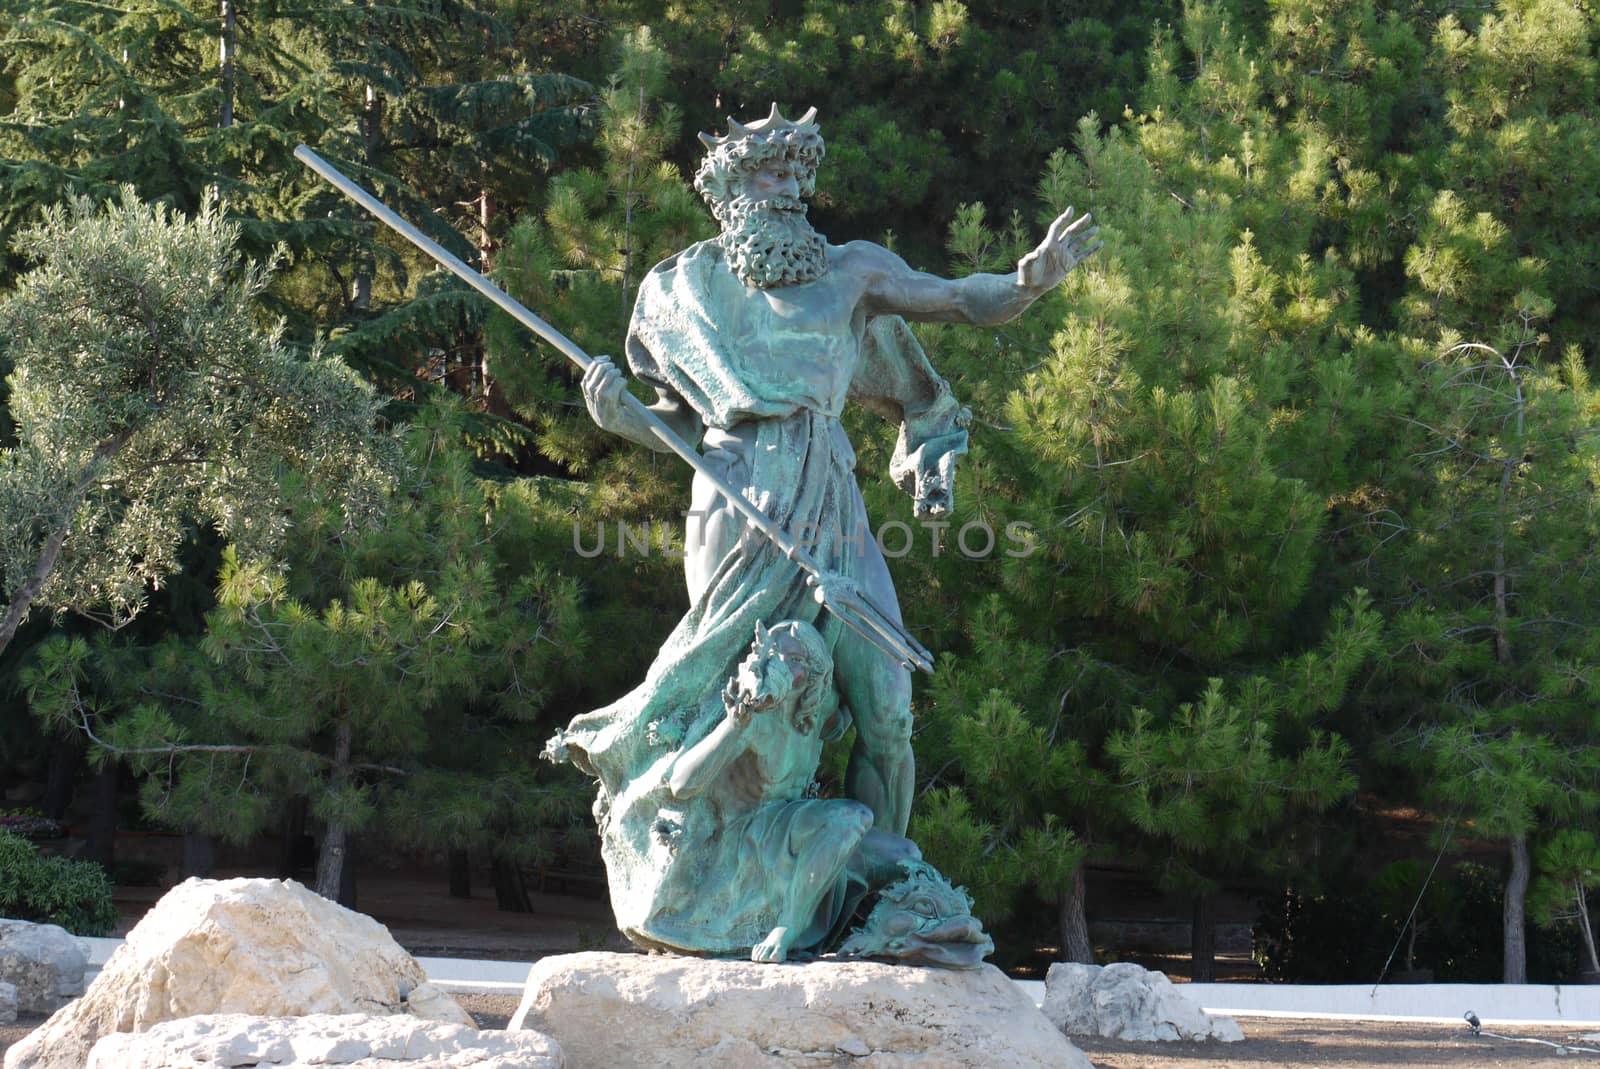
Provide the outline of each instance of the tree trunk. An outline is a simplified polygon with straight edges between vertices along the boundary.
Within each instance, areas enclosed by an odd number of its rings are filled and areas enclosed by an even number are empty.
[[[338,904],[352,910],[356,909],[358,900],[357,865],[359,837],[347,832],[345,843],[345,855],[336,900]]]
[[[1192,958],[1191,977],[1193,982],[1215,982],[1215,938],[1214,895],[1208,891],[1196,895],[1193,900],[1191,954]]]
[[[1528,887],[1530,870],[1529,854],[1526,835],[1512,837],[1509,845],[1510,869],[1505,888],[1503,920],[1503,935],[1504,957],[1503,982],[1507,984],[1523,984],[1527,983],[1525,924],[1525,900]]]
[[[310,838],[305,832],[307,803],[304,797],[297,797],[290,800],[286,807],[281,828],[278,874],[279,878],[296,878],[300,872],[314,863],[316,854]]]
[[[91,810],[83,858],[98,863],[110,874],[114,864],[114,850],[117,819],[118,766],[114,762],[95,774],[91,784]]]
[[[235,72],[235,47],[236,19],[235,0],[221,0],[221,27],[219,51],[221,101],[218,127],[225,129],[231,127],[234,122]]]
[[[347,841],[348,829],[341,819],[333,818],[326,822],[319,850],[314,889],[316,893],[332,901],[338,902],[344,885],[344,872],[348,845]],[[334,793],[343,787],[347,778],[352,745],[352,729],[348,720],[342,720],[336,725],[335,746],[330,773],[329,790]]]
[[[338,902],[344,884],[344,872],[347,849],[347,828],[341,820],[331,820],[326,824],[320,844],[314,888],[316,893],[332,901]]]
[[[201,832],[190,830],[185,833],[183,841],[182,874],[183,878],[194,877],[209,879],[212,875],[215,865],[216,843],[214,836]]]
[[[1058,901],[1058,917],[1060,933],[1060,960],[1093,965],[1093,948],[1089,937],[1085,910],[1086,884],[1083,864],[1079,862],[1074,871],[1070,884],[1061,894]]]
[[[1506,555],[1507,529],[1509,521],[1507,501],[1512,475],[1519,461],[1507,459],[1503,464],[1498,497],[1496,538],[1494,550],[1494,573],[1493,586],[1494,608],[1494,639],[1497,661],[1502,664],[1509,664],[1512,659],[1509,630],[1509,596]]]
[[[1597,954],[1594,935],[1586,901],[1585,887],[1581,879],[1573,879],[1579,924],[1582,937],[1582,945],[1586,961],[1585,970],[1592,974],[1600,974],[1600,958]]]
[[[492,855],[491,874],[495,892],[497,909],[504,912],[523,913],[533,913],[533,907],[520,866],[497,855]]]
[[[48,535],[29,577],[17,589],[3,616],[0,616],[0,653],[8,647],[58,560],[66,537],[70,530],[70,523],[63,523]]]
[[[471,899],[471,883],[470,856],[467,850],[459,849],[450,849],[447,855],[449,890],[449,897]]]
[[[362,119],[362,132],[365,164],[370,168],[374,166],[381,139],[384,105],[384,99],[370,83],[364,88],[364,111]],[[351,305],[354,309],[364,310],[370,307],[373,279],[372,275],[373,265],[366,262],[364,258],[357,266],[357,272],[352,286]]]
[[[77,773],[83,762],[83,747],[79,739],[75,736],[54,739],[51,746],[42,809],[45,816],[53,821],[62,822],[72,801]]]

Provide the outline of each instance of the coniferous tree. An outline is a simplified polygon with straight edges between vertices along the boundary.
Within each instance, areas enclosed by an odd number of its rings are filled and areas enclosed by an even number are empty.
[[[102,759],[126,759],[142,778],[144,807],[157,820],[241,842],[269,827],[291,799],[304,798],[321,828],[315,889],[333,899],[351,884],[345,861],[358,834],[428,848],[480,849],[510,868],[546,854],[583,807],[575,779],[532,770],[547,725],[538,719],[545,702],[569,677],[563,666],[581,644],[574,586],[542,565],[550,540],[565,534],[535,485],[493,485],[474,475],[461,439],[461,415],[432,413],[411,430],[412,467],[385,524],[357,537],[340,537],[324,504],[311,496],[300,501],[296,524],[306,537],[285,570],[227,555],[202,641],[172,638],[142,649],[113,641],[54,640],[41,647],[23,678],[37,715],[89,732]]]
[[[962,580],[1004,584],[1006,616],[987,603],[965,626],[971,653],[952,657],[921,710],[924,744],[942,781],[959,785],[968,766],[1031,764],[1050,770],[1033,788],[992,801],[969,779],[965,837],[983,849],[951,869],[980,885],[996,879],[1026,828],[1007,813],[1032,812],[1033,827],[1075,832],[1076,847],[1142,855],[1161,884],[1196,901],[1196,976],[1207,970],[1208,898],[1227,874],[1283,869],[1313,845],[1289,832],[1296,818],[1328,809],[1354,790],[1351,749],[1328,728],[1377,642],[1381,622],[1354,584],[1328,591],[1315,582],[1329,501],[1348,490],[1350,459],[1387,386],[1360,381],[1361,356],[1343,350],[1355,312],[1350,275],[1335,257],[1314,258],[1319,185],[1331,162],[1325,144],[1279,131],[1250,94],[1251,60],[1219,12],[1193,7],[1183,30],[1209,76],[1184,85],[1173,73],[1179,43],[1160,39],[1153,53],[1151,112],[1104,136],[1091,118],[1080,127],[1076,156],[1056,155],[1041,185],[1047,216],[1086,196],[1108,241],[1101,259],[1070,277],[1063,292],[999,334],[942,329],[926,335],[975,407],[970,499],[980,515],[1027,520],[1037,548],[991,569],[956,560],[915,587],[942,587],[951,604],[974,603]],[[966,215],[953,230],[956,259],[993,270],[1016,255],[1021,226],[995,230]],[[1081,885],[1067,865],[1062,879],[1041,889],[1059,905],[1064,954],[1087,956]],[[952,814],[942,810],[918,832],[939,839]],[[1015,868],[1011,887],[1029,886],[1030,864]]]
[[[662,155],[684,133],[677,109],[661,100],[668,73],[666,58],[652,33],[641,27],[612,42],[618,66],[603,97],[596,146],[602,156],[597,166],[563,172],[551,181],[541,213],[525,215],[511,231],[498,260],[498,273],[509,292],[596,355],[619,352],[643,274],[661,260],[716,231],[709,212],[677,168]],[[574,499],[570,549],[592,559],[583,570],[594,627],[619,639],[604,662],[596,663],[590,700],[599,700],[638,676],[682,609],[681,539],[689,473],[676,459],[634,447],[594,427],[582,402],[576,369],[504,316],[493,318],[489,347],[513,412],[532,426],[541,465],[582,480]]]

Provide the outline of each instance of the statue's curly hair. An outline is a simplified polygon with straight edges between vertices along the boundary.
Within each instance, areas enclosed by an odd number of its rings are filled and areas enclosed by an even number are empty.
[[[799,186],[801,197],[808,198],[814,194],[817,168],[825,153],[824,143],[816,123],[806,120],[795,123],[780,119],[774,106],[772,117],[745,127],[730,120],[730,133],[722,138],[700,135],[709,149],[695,176],[694,185],[720,221],[723,207],[739,193],[738,187],[766,161],[775,158],[786,158],[800,163]]]

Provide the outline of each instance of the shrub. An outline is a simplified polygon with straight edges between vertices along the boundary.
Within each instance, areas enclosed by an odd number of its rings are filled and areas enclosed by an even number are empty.
[[[0,915],[9,918],[59,925],[75,935],[102,936],[110,932],[119,917],[112,900],[112,887],[103,869],[95,863],[38,854],[36,847],[25,839],[0,829]]]

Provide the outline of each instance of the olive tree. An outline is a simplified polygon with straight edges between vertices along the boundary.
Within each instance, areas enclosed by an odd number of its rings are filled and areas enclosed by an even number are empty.
[[[143,204],[129,188],[99,209],[85,198],[49,210],[13,242],[16,253],[36,264],[0,303],[0,366],[7,368],[12,443],[0,451],[0,582],[8,604],[0,617],[0,651],[35,605],[85,614],[115,628],[136,616],[150,589],[176,570],[178,549],[192,525],[211,525],[246,556],[273,550],[288,528],[282,501],[286,480],[311,481],[339,505],[348,526],[380,506],[399,456],[398,443],[378,429],[379,396],[342,363],[314,354],[302,358],[257,324],[252,304],[270,277],[266,266],[240,261],[237,230],[211,196],[192,220],[163,207]]]

